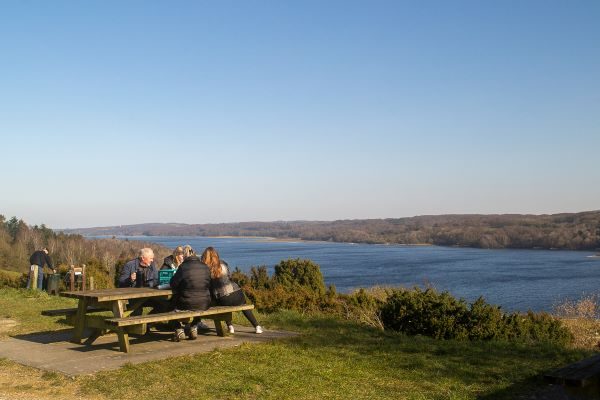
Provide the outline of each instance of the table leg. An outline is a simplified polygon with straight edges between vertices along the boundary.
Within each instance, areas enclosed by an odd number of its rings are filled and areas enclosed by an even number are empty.
[[[85,340],[84,344],[89,345],[90,345],[103,334],[104,334],[104,331],[100,329],[94,329],[91,335]]]
[[[215,326],[216,331],[218,336],[223,337],[229,334],[228,333],[225,329],[224,330],[223,323],[225,320],[225,316],[220,317],[213,319]],[[228,318],[232,318],[232,314],[228,312],[227,316]]]
[[[129,336],[127,332],[122,328],[117,328],[116,331],[119,341],[120,351],[127,353],[129,352]],[[112,305],[114,317],[123,318],[125,313],[125,300],[117,300]]]
[[[78,305],[78,309],[74,321],[74,332],[72,340],[73,344],[74,343],[80,344],[85,326],[85,321],[88,302],[87,298],[80,298]]]

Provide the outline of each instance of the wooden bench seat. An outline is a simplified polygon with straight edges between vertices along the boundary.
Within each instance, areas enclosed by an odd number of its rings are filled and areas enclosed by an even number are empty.
[[[239,306],[215,306],[203,311],[174,311],[163,313],[152,314],[140,316],[133,316],[121,318],[112,318],[106,319],[107,324],[121,327],[141,324],[146,323],[167,322],[165,321],[193,318],[196,317],[203,317],[211,319],[215,318],[220,319],[233,312],[253,309],[255,305],[243,305]]]
[[[105,320],[106,325],[111,325],[118,329],[122,329],[126,327],[145,325],[150,323],[165,322],[173,320],[191,320],[192,318],[199,317],[210,319],[214,321],[215,326],[218,336],[226,336],[222,323],[227,317],[231,318],[231,314],[234,312],[253,309],[255,305],[241,305],[239,306],[215,306],[203,311],[174,311],[163,313],[152,314],[140,316],[132,316],[120,318],[109,318]]]
[[[594,356],[552,371],[544,375],[545,382],[564,385],[565,388],[570,392],[577,395],[582,398],[596,399],[600,399],[600,354]]]

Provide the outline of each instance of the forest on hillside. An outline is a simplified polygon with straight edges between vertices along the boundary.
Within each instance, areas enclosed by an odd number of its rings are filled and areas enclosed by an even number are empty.
[[[595,250],[600,248],[600,211],[541,215],[504,214],[500,215],[454,215],[420,216],[410,218],[324,221],[252,222],[213,224],[163,224],[159,223],[65,230],[69,232],[85,235],[166,236],[265,236],[269,237],[341,242],[405,244],[424,244],[446,246],[459,246],[481,248],[550,249]]]
[[[4,215],[0,215],[0,270],[27,272],[29,267],[29,256],[36,250],[47,247],[52,260],[55,265],[64,269],[68,266],[86,264],[89,268],[104,271],[111,280],[113,280],[117,266],[137,256],[138,250],[143,247],[150,247],[154,250],[159,267],[163,258],[170,253],[168,248],[146,242],[111,239],[89,239],[77,234],[57,233],[42,224],[41,226],[28,226],[24,220],[13,217],[7,220]]]

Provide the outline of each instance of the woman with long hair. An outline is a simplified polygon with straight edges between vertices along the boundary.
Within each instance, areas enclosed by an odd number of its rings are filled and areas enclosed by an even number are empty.
[[[229,306],[246,305],[246,300],[245,295],[239,286],[231,280],[228,265],[225,261],[221,260],[217,251],[212,247],[207,247],[203,253],[200,259],[202,263],[206,264],[209,268],[211,277],[210,290],[212,296],[216,301],[218,305]],[[259,334],[263,333],[263,329],[258,323],[252,311],[253,310],[243,310],[242,312],[255,329],[255,333]],[[234,333],[234,328],[232,324],[231,317],[225,320],[229,333]]]

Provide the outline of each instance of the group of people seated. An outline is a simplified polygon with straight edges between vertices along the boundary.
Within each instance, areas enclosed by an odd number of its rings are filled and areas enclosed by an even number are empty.
[[[176,270],[170,281],[170,286],[173,291],[173,296],[170,302],[160,299],[151,299],[145,304],[153,308],[153,312],[162,312],[184,310],[207,310],[213,301],[216,305],[233,306],[246,304],[246,299],[242,290],[231,278],[228,264],[220,258],[218,252],[212,247],[207,247],[199,258],[190,245],[176,247],[172,255],[165,258],[161,269],[171,269]],[[140,250],[138,258],[131,260],[124,265],[119,278],[119,287],[158,287],[158,270],[154,261],[154,251],[150,248],[144,248]],[[174,331],[174,340],[179,341],[187,337],[193,340],[197,338],[199,329],[209,329],[199,318],[195,318],[191,323],[183,323],[176,320],[169,324]],[[256,333],[260,335],[263,331],[251,310],[243,310],[244,315],[254,327]],[[230,334],[235,332],[230,317],[226,322]]]

